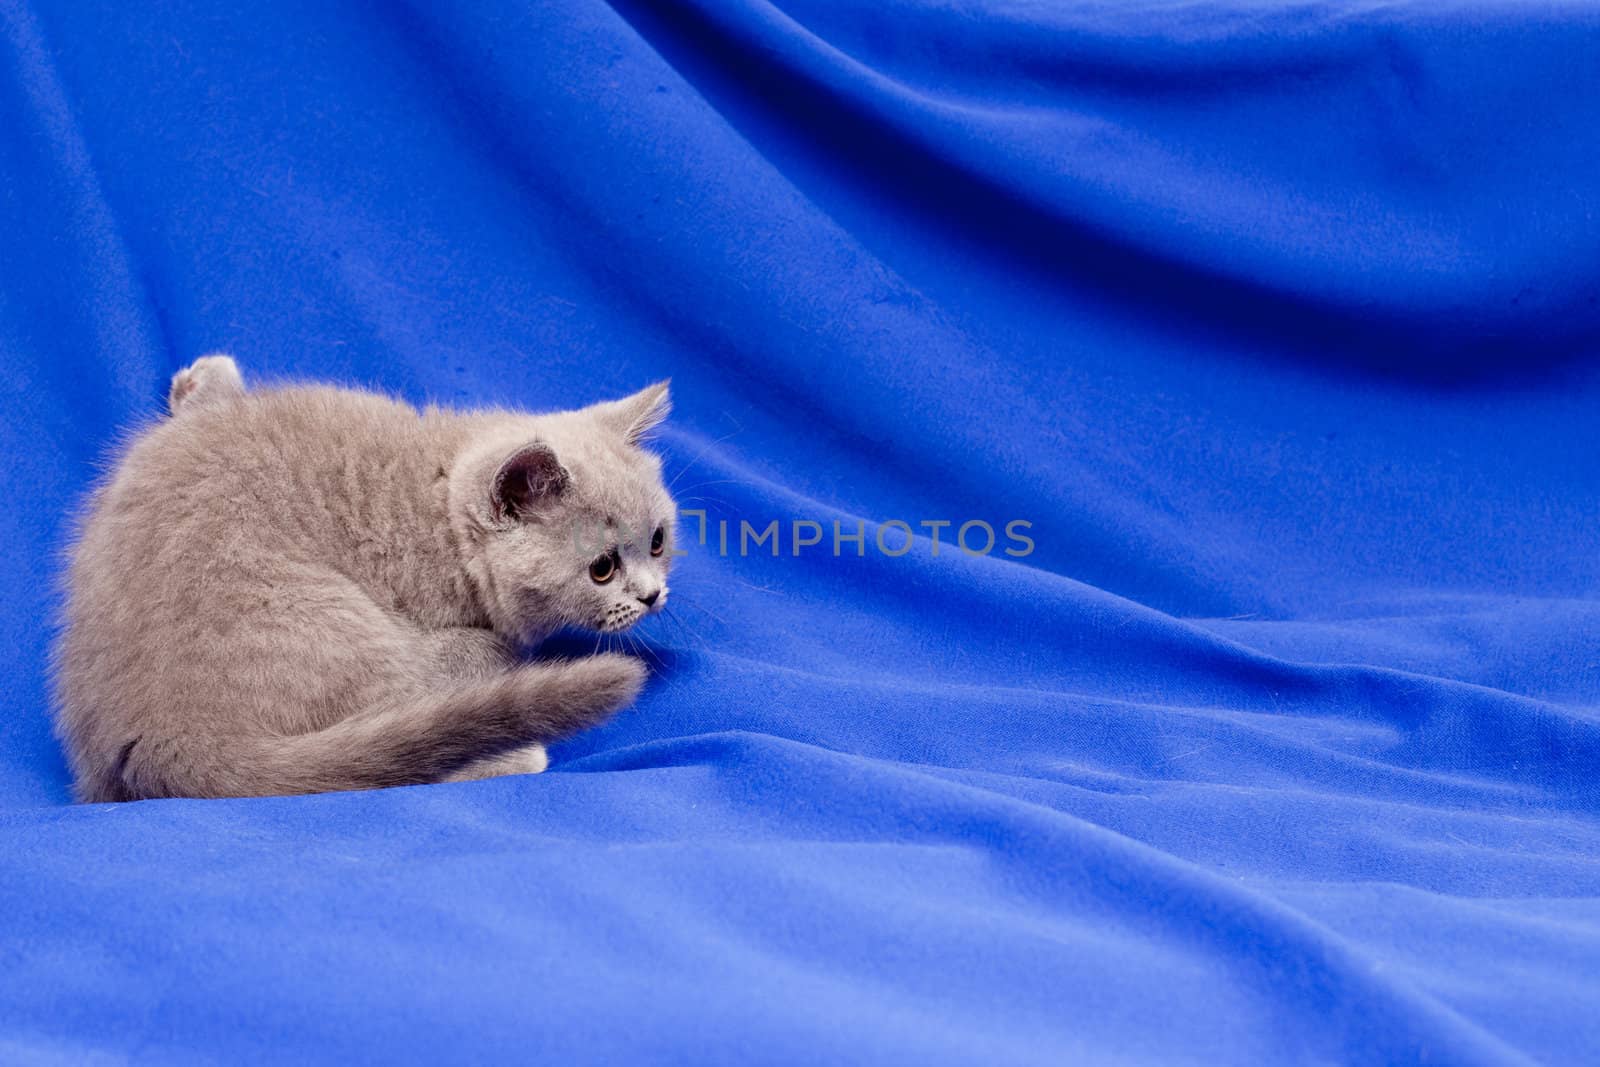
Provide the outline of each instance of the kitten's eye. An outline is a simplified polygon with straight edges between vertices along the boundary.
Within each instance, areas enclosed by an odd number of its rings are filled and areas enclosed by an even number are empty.
[[[659,526],[655,529],[650,546],[650,552],[652,556],[660,556],[664,550],[665,538],[664,527]]]
[[[603,584],[611,580],[616,571],[615,561],[611,555],[607,554],[596,559],[590,564],[589,571],[592,580],[598,584]]]

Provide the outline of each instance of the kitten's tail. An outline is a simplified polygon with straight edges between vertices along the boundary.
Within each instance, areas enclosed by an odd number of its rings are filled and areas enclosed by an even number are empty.
[[[90,799],[127,799],[162,796],[265,796],[376,788],[438,782],[471,762],[531,744],[549,744],[605,720],[636,697],[646,675],[643,665],[628,656],[606,654],[565,662],[530,664],[441,694],[370,708],[317,732],[283,737],[239,739],[225,746],[210,746],[199,761],[194,750],[171,750],[171,759],[163,759],[156,746],[136,745],[122,764],[121,784],[128,795]]]

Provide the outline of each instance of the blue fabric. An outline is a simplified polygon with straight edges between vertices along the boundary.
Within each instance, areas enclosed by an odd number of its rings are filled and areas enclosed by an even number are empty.
[[[309,1058],[318,1061],[952,1063],[1592,1062],[1600,1045],[1600,452],[1600,135],[1600,16],[1593,6],[1533,3],[1300,4],[751,0],[84,5],[0,0],[0,442],[5,454],[0,577],[0,1060]],[[172,371],[216,348],[235,352],[253,377],[334,379],[449,403],[571,407],[673,376],[678,410],[662,442],[683,507],[707,512],[710,534],[674,574],[673,615],[646,628],[658,675],[635,711],[563,747],[539,778],[291,799],[72,807],[44,693],[51,587],[71,508],[124,429],[155,415]],[[985,557],[929,543],[930,521],[990,522],[999,540]],[[921,534],[904,556],[879,551],[872,526],[897,518]],[[1032,554],[1007,557],[1009,521],[1031,522]],[[825,543],[792,554],[794,521],[818,522]],[[739,555],[740,521],[784,538]]]

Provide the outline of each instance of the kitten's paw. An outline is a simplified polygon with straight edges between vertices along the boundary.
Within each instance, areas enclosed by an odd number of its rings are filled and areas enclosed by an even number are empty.
[[[564,669],[565,680],[579,699],[584,699],[597,709],[616,711],[628,705],[635,699],[642,688],[648,673],[643,663],[635,658],[617,653],[604,653],[569,662]]]
[[[545,748],[540,745],[530,745],[501,755],[472,763],[443,780],[451,782],[463,782],[510,775],[539,774],[548,767],[548,758]]]
[[[520,774],[538,774],[544,772],[549,766],[548,753],[543,745],[533,745],[509,754],[501,759],[502,766],[510,768],[503,773]]]
[[[173,376],[169,390],[168,402],[170,414],[243,395],[246,391],[243,378],[235,361],[229,355],[215,354],[200,358]]]

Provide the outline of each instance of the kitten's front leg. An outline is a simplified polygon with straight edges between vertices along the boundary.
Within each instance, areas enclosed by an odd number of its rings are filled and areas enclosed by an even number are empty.
[[[638,660],[619,654],[608,653],[579,659],[545,664],[539,669],[550,672],[552,684],[542,696],[554,704],[608,708],[620,708],[633,700],[646,677],[646,668]],[[541,773],[548,765],[547,753],[543,745],[533,744],[472,762],[441,780],[449,782],[473,781],[497,776]]]
[[[511,645],[491,630],[469,627],[455,627],[428,633],[428,638],[437,668],[448,676],[465,680],[483,678],[505,670],[516,662],[517,656]],[[470,764],[443,780],[448,781],[468,781],[505,775],[541,773],[549,764],[544,746],[535,744]]]
[[[491,630],[472,627],[452,627],[445,629],[430,631],[426,634],[435,668],[449,677],[473,681],[507,669],[516,664],[517,656],[513,646]]]

